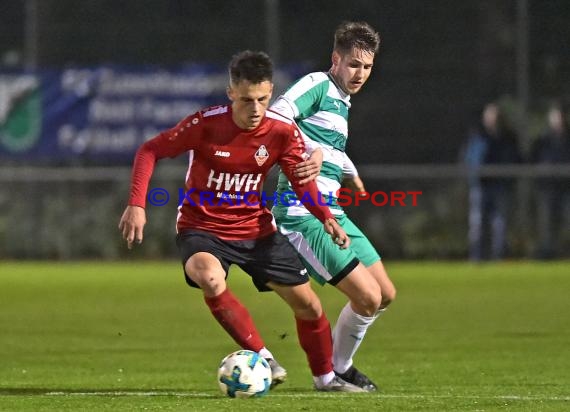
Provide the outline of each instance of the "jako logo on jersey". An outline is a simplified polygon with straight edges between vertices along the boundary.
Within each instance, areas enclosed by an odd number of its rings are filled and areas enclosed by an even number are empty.
[[[222,172],[216,172],[211,170],[208,178],[207,187],[216,190],[220,190],[229,191],[233,190],[238,191],[244,191],[246,192],[256,190],[259,183],[260,183],[262,174],[237,174]]]
[[[217,150],[215,153],[215,156],[217,156],[229,158],[230,156],[230,152]]]
[[[258,166],[262,166],[266,161],[269,157],[269,154],[265,146],[266,145],[261,145],[254,155],[256,161],[258,165]]]
[[[228,110],[228,106],[219,106],[210,109],[203,113],[203,117],[207,117],[220,114],[226,113]]]

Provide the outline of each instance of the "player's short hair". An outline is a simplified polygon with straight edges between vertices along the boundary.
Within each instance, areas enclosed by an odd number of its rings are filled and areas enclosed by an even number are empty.
[[[354,22],[344,21],[337,28],[334,35],[334,50],[341,53],[348,53],[354,48],[376,54],[379,49],[381,41],[380,35],[366,22]]]
[[[260,51],[253,51],[247,50],[238,53],[233,56],[228,67],[230,79],[231,83],[236,84],[243,80],[256,84],[266,81],[272,81],[273,73],[273,63],[269,56],[265,53]]]

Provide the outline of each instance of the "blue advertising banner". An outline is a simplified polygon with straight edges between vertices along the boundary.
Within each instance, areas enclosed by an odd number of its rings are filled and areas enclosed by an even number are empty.
[[[160,69],[152,67],[125,68],[121,67],[74,68],[57,71],[40,71],[33,73],[0,73],[0,158],[65,162],[76,159],[107,163],[120,163],[132,161],[134,153],[140,144],[163,130],[173,126],[186,116],[208,106],[226,103],[227,72],[225,67],[202,66],[197,65],[173,69]],[[290,83],[301,71],[297,70],[279,71],[275,75],[276,93]]]

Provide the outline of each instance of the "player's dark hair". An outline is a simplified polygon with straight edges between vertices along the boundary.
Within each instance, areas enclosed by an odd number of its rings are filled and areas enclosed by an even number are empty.
[[[230,79],[232,83],[236,84],[243,80],[256,84],[266,81],[272,81],[273,73],[273,63],[269,56],[265,52],[247,50],[238,53],[233,56],[228,66]]]
[[[334,39],[334,50],[344,54],[351,51],[352,48],[356,48],[368,52],[377,54],[381,41],[380,35],[366,22],[347,22],[345,21],[339,25],[335,32]]]

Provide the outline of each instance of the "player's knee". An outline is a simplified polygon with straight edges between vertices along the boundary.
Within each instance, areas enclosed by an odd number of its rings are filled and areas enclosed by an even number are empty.
[[[222,292],[225,288],[225,273],[220,272],[217,267],[213,267],[212,262],[208,257],[201,256],[201,254],[195,254],[185,263],[185,271],[188,277],[193,281],[208,295],[216,295]]]
[[[294,312],[296,317],[301,319],[308,320],[315,320],[319,318],[322,314],[322,306],[320,301],[316,295],[311,298],[307,298],[300,301],[295,304],[292,308]]]
[[[381,308],[384,308],[388,306],[396,299],[396,295],[397,293],[396,288],[392,286],[393,287],[387,288],[386,288],[382,291],[382,295]]]
[[[357,299],[352,301],[352,305],[355,311],[360,315],[368,317],[374,316],[374,315],[380,307],[382,302],[382,295],[379,293],[364,293]]]
[[[216,276],[210,274],[206,271],[186,271],[187,275],[194,283],[198,285],[205,295],[210,296],[215,296],[223,292],[226,288],[226,283],[224,278],[220,278]]]

